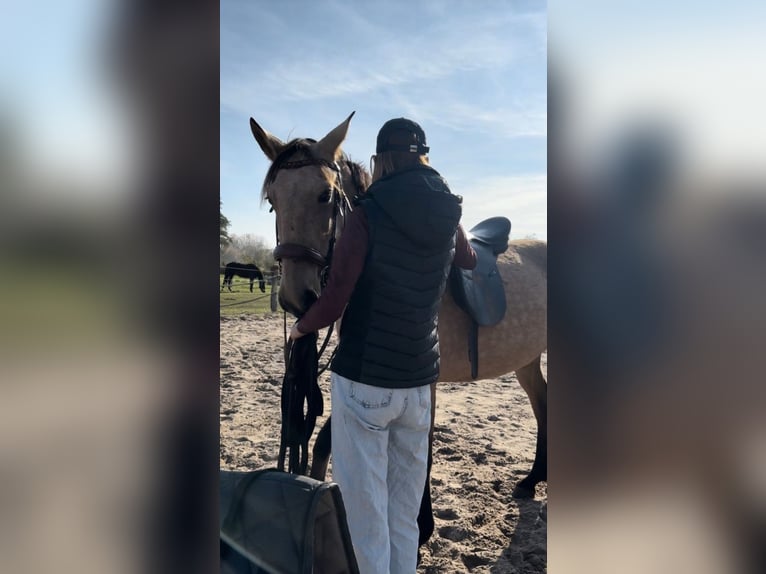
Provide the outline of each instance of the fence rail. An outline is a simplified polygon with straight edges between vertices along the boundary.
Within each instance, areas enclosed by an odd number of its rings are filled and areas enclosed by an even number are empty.
[[[271,294],[265,294],[260,296],[250,299],[233,303],[223,304],[219,305],[221,308],[235,306],[255,302],[268,297],[271,297]],[[276,311],[273,308],[272,311]]]
[[[268,275],[264,274],[264,281],[268,283],[271,286],[271,290],[269,294],[265,294],[248,300],[224,304],[219,304],[220,308],[242,305],[255,302],[270,296],[270,307],[272,312],[277,312],[277,297],[279,280],[281,279],[281,274],[274,274]],[[230,286],[235,285],[250,285],[249,279],[235,280]],[[222,284],[220,292],[223,292],[224,287]]]

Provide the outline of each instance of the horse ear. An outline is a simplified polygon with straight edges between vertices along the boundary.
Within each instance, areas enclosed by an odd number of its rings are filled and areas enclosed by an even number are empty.
[[[340,147],[346,136],[352,118],[356,112],[352,112],[348,118],[330,132],[316,144],[317,155],[321,158],[331,161],[336,161],[340,155]]]
[[[285,148],[285,143],[259,126],[251,116],[250,121],[251,130],[257,142],[264,153],[273,162],[279,154]]]

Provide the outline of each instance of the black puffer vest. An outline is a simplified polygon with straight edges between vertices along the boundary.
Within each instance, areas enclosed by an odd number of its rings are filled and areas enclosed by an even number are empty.
[[[339,347],[331,367],[333,371],[349,379],[374,386],[390,388],[410,388],[434,383],[439,377],[439,352],[437,330],[437,313],[446,283],[455,248],[455,235],[461,214],[460,198],[451,194],[446,182],[434,169],[426,166],[417,166],[380,179],[371,186],[360,205],[365,211],[369,226],[369,241],[365,266],[352,294],[341,325]]]

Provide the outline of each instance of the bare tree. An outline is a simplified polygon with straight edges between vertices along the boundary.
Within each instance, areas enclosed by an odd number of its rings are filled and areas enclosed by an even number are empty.
[[[227,246],[231,243],[231,239],[228,233],[228,229],[230,225],[230,222],[227,217],[224,216],[221,210],[223,202],[219,201],[219,214],[220,236],[220,248],[222,252],[226,246]]]
[[[273,257],[273,247],[267,244],[266,240],[262,237],[251,234],[240,235],[232,234],[230,243],[222,252],[222,263],[226,263],[232,261],[236,261],[244,263],[253,263],[266,272],[270,270],[275,261]]]

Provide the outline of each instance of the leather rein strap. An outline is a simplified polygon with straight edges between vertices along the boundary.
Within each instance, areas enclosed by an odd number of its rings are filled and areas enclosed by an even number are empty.
[[[330,326],[324,341],[318,353],[311,352],[304,339],[298,346],[303,350],[300,357],[295,357],[296,342],[288,342],[286,316],[285,312],[285,361],[286,369],[282,392],[282,429],[278,459],[278,467],[284,470],[285,458],[289,459],[288,472],[306,474],[308,459],[308,441],[313,431],[317,415],[322,415],[322,397],[317,382],[318,377],[329,365],[335,351],[324,368],[319,369],[319,361],[329,342],[334,325]],[[343,190],[341,169],[337,163],[312,158],[283,163],[280,169],[294,169],[319,165],[332,169],[337,174],[337,189],[333,191],[333,210],[327,255],[323,255],[317,250],[300,244],[280,242],[278,223],[276,229],[277,245],[273,253],[274,257],[280,264],[285,259],[309,261],[321,269],[320,281],[322,289],[326,286],[336,240],[338,217],[344,218],[347,210],[351,211],[351,205]],[[303,412],[303,403],[306,402],[306,414],[304,419]],[[313,339],[312,348],[316,343],[316,334],[312,334]],[[311,364],[305,364],[307,358]]]

